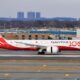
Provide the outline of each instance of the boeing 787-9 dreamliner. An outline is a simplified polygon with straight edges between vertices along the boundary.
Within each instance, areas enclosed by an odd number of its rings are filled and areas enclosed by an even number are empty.
[[[38,54],[57,54],[61,51],[65,51],[66,49],[66,51],[71,50],[80,50],[80,40],[8,40],[4,39],[1,35],[0,37],[0,48],[11,50],[27,50],[34,51],[38,51]]]

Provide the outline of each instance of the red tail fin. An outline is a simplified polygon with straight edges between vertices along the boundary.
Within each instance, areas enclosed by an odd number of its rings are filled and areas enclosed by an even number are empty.
[[[2,43],[6,43],[6,41],[0,34],[0,42]]]

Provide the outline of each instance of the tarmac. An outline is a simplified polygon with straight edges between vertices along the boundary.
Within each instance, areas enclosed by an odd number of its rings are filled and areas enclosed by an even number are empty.
[[[27,79],[31,80],[35,79],[33,80],[37,79],[38,80],[38,79],[42,80],[46,79],[44,80],[48,79],[51,80],[51,79],[55,80],[56,79],[62,79],[66,78],[67,79],[71,79],[76,80],[74,79],[80,78],[80,63],[77,61],[70,61],[64,60],[66,61],[58,60],[0,60],[0,78],[17,79],[23,79],[21,80]]]
[[[5,50],[1,50],[0,53],[0,79],[5,80],[5,79],[10,80],[79,80],[80,78],[80,52],[78,51],[79,52],[74,52],[74,50],[71,54],[71,52],[62,52],[61,56],[60,54],[58,55],[37,55],[37,52],[17,51],[11,51]],[[24,58],[20,59],[22,57]],[[32,58],[28,59],[30,57]],[[16,58],[18,58],[19,56],[19,59]],[[38,59],[41,58],[43,59]],[[26,57],[27,55],[27,58]],[[38,58],[35,58],[36,57]]]

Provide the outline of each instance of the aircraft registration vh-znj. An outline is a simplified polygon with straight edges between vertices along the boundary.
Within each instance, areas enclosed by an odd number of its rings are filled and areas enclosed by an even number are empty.
[[[71,50],[69,51],[73,50],[71,51],[76,50],[80,50],[80,40],[8,40],[4,39],[1,35],[0,37],[0,48],[11,50],[27,50],[34,51],[38,51],[38,54],[57,54],[61,51],[66,51]]]

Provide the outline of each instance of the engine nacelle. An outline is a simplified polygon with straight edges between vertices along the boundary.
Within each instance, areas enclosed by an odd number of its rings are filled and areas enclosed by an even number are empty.
[[[50,46],[46,48],[46,52],[50,54],[57,54],[59,52],[59,48],[55,46]]]

